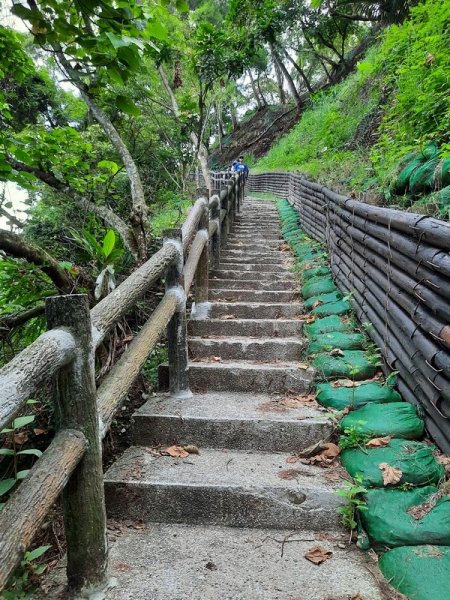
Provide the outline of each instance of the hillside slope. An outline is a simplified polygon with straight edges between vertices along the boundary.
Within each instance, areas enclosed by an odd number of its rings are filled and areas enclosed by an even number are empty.
[[[392,26],[383,33],[378,44],[369,50],[356,72],[326,92],[314,96],[311,108],[305,111],[296,126],[273,146],[266,156],[251,165],[255,171],[280,170],[299,170],[311,177],[336,188],[341,186],[355,195],[365,192],[376,201],[448,217],[450,202],[444,193],[431,194],[443,187],[450,174],[449,166],[450,146],[450,1],[427,0],[412,10],[410,18],[399,26]],[[407,154],[409,160],[419,157],[419,166],[431,158],[434,175],[428,177],[427,185],[398,187],[396,180],[399,170],[407,164],[401,160]],[[429,143],[435,143],[431,153]]]

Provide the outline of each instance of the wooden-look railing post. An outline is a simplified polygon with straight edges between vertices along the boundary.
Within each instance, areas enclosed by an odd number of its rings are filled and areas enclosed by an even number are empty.
[[[187,398],[192,396],[189,385],[188,351],[187,338],[186,297],[182,272],[184,259],[181,228],[164,231],[164,244],[172,244],[178,249],[178,260],[167,268],[165,277],[166,292],[177,293],[178,301],[177,309],[167,325],[167,338],[169,373],[169,388],[171,395],[180,398]]]
[[[211,237],[211,246],[210,250],[212,267],[216,270],[219,266],[220,260],[221,246],[223,242],[222,238],[221,221],[221,210],[220,191],[215,190],[216,193],[212,196],[212,201],[210,217],[212,223],[216,222],[216,228]]]
[[[195,290],[194,295],[196,304],[208,301],[209,285],[208,287],[209,275],[210,249],[209,241],[204,246],[204,247],[198,263],[195,278]],[[209,201],[209,192],[207,188],[202,188],[197,191],[197,197],[201,197],[207,199],[198,227],[199,231],[204,230],[209,237],[209,230],[210,212],[208,203]]]
[[[221,241],[222,245],[225,245],[231,228],[230,217],[231,205],[230,201],[230,197],[228,193],[228,187],[223,181],[218,192],[219,199],[222,197],[220,210],[221,209],[226,211],[224,219],[222,222],[221,235]]]
[[[75,357],[71,363],[60,369],[55,378],[55,411],[60,429],[68,429],[77,430],[83,433],[88,443],[86,452],[68,482],[62,495],[63,501],[65,535],[67,546],[67,576],[69,588],[77,593],[99,591],[106,586],[108,553],[106,534],[106,516],[103,485],[102,452],[100,441],[95,379],[94,347],[91,335],[91,320],[89,310],[88,295],[78,295],[50,297],[46,301],[46,311],[49,328],[67,328],[76,340]]]

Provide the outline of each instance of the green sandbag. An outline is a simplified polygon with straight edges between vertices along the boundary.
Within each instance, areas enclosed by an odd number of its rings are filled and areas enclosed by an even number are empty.
[[[337,291],[317,296],[313,296],[304,301],[304,308],[308,310],[313,309],[317,306],[329,303],[332,303],[341,300],[343,296],[341,292]]]
[[[371,437],[380,437],[390,435],[393,437],[409,439],[418,439],[422,437],[424,430],[424,423],[417,415],[417,411],[415,406],[406,402],[394,402],[382,404],[368,404],[350,413],[341,420],[341,427],[344,431],[347,429],[353,429],[362,434]]]
[[[410,179],[416,169],[423,165],[426,160],[423,155],[419,155],[410,161],[400,172],[392,183],[390,188],[391,192],[397,195],[402,195],[406,193],[409,188]]]
[[[316,391],[316,399],[321,405],[333,408],[341,411],[347,407],[360,407],[369,403],[378,403],[399,402],[402,400],[400,394],[387,385],[381,385],[377,383],[371,383],[365,384],[355,387],[333,387],[333,385],[328,383],[318,384]]]
[[[446,496],[440,497],[436,496],[437,488],[433,486],[427,486],[406,491],[399,489],[369,489],[365,494],[367,508],[359,513],[362,524],[375,550],[381,550],[401,546],[412,546],[425,544],[450,545],[450,497]],[[415,518],[406,511],[413,509],[420,513],[420,518]],[[429,502],[432,507],[427,513],[423,505]]]
[[[450,207],[450,185],[437,192],[436,196],[436,200],[441,210],[448,210]]]
[[[355,350],[362,349],[365,343],[365,339],[364,335],[356,333],[332,332],[316,336],[310,340],[307,352],[309,355],[321,352],[328,352],[336,348],[343,350]]]
[[[403,594],[414,600],[449,600],[450,596],[449,583],[450,561],[450,546],[442,546],[422,545],[420,546],[405,546],[392,549],[383,555],[379,561],[379,566],[386,579],[390,581],[391,585]]]
[[[337,331],[346,332],[351,331],[351,326],[347,323],[337,316],[333,316],[325,317],[317,320],[312,323],[305,325],[304,329],[308,337],[312,337],[316,336],[320,334]]]
[[[428,192],[433,189],[436,169],[439,163],[439,157],[435,156],[416,169],[415,169],[410,178],[409,183],[409,188],[411,193],[416,196],[424,192]]]
[[[383,474],[378,465],[385,463],[393,467],[398,467],[402,472],[402,477],[398,485],[409,483],[420,486],[439,483],[444,477],[444,468],[435,458],[433,454],[436,448],[422,442],[400,439],[392,439],[387,447],[375,448],[353,448],[343,450],[341,454],[341,462],[343,466],[352,477],[358,477],[358,481],[365,487],[384,487]]]
[[[333,292],[338,291],[332,277],[328,277],[323,277],[312,278],[302,287],[301,292],[304,299],[307,299],[313,296],[317,296]]]
[[[334,302],[328,303],[315,307],[311,312],[312,315],[317,316],[342,315],[352,310],[351,304],[346,300],[341,300]]]
[[[317,355],[312,364],[317,371],[317,376],[320,378],[330,379],[331,378],[350,378],[356,381],[372,378],[378,368],[367,358],[366,352],[360,351],[343,351],[343,356],[334,356],[325,353]]]
[[[311,278],[325,276],[331,276],[331,271],[328,267],[320,265],[319,266],[308,269],[303,272],[303,277],[305,281],[309,281]]]
[[[446,187],[450,185],[450,156],[449,158],[441,159],[438,164],[434,173],[434,178],[433,185],[434,189],[441,189]]]

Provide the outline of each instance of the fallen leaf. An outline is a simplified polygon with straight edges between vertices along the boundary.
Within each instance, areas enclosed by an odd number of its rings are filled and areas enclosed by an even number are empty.
[[[320,546],[316,546],[307,552],[304,556],[306,559],[315,564],[318,565],[331,558],[333,553]]]
[[[222,358],[218,356],[210,356],[209,359],[210,361],[215,362],[221,362],[222,360]]]
[[[220,317],[219,320],[229,320],[236,319],[236,317],[234,315],[230,314],[225,314]]]
[[[284,480],[291,480],[296,478],[299,474],[299,470],[295,469],[286,469],[279,471],[277,474],[278,477]]]
[[[290,456],[286,459],[286,460],[287,463],[291,464],[297,462],[299,460],[299,456],[295,454]]]
[[[354,381],[347,379],[341,379],[331,382],[331,386],[335,388],[340,387],[352,388],[353,387],[358,387],[363,384],[361,383],[363,382]]]
[[[321,300],[317,300],[313,303],[312,307],[313,309],[323,304],[323,301]]]
[[[359,594],[356,594],[352,596],[351,596],[350,600],[365,600],[363,596],[362,595],[358,593]]]
[[[435,457],[437,458],[436,459],[439,463],[443,465],[446,472],[446,473],[450,473],[450,457],[448,456],[443,455],[439,455]]]
[[[314,402],[315,402],[316,398],[314,394],[309,394],[311,395],[299,396],[287,397],[281,400],[280,404],[288,408],[296,408],[309,405]]]
[[[317,317],[313,316],[309,316],[305,317],[305,323],[308,324],[314,323],[317,319]]]
[[[369,448],[380,448],[388,446],[392,438],[392,436],[386,436],[384,437],[374,438],[368,441],[365,445]]]
[[[38,428],[34,428],[33,431],[36,436],[44,435],[48,433],[48,430]]]
[[[335,357],[343,357],[344,355],[344,351],[339,348],[334,348],[329,352],[330,356]]]
[[[19,445],[21,445],[25,443],[28,439],[28,435],[27,432],[21,432],[14,435],[14,442]]]
[[[309,464],[317,464],[320,466],[329,466],[333,461],[340,453],[340,448],[335,444],[330,442],[322,445],[323,449],[319,452],[309,458]]]
[[[133,568],[129,565],[125,563],[117,563],[113,565],[113,569],[115,570],[122,571],[131,571],[132,569]]]
[[[402,476],[402,472],[400,468],[392,466],[386,463],[382,463],[378,465],[380,469],[383,473],[383,482],[384,486],[391,485],[395,485],[400,482]]]
[[[199,451],[198,447],[194,445],[185,445],[187,446],[183,446],[183,449],[190,454],[200,454]]]
[[[267,401],[269,402],[262,403],[257,406],[257,410],[264,412],[284,412],[287,410],[285,406],[283,406],[277,402],[271,401]]]
[[[164,452],[170,456],[176,458],[184,458],[188,456],[189,454],[182,446],[178,446],[174,445],[165,449]]]
[[[305,370],[310,368],[310,365],[307,363],[298,363],[298,367],[299,369],[303,369]]]

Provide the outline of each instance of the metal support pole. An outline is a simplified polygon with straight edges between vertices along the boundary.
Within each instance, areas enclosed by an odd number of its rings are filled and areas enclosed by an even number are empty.
[[[174,244],[178,251],[178,260],[167,269],[165,277],[166,292],[177,294],[178,300],[177,309],[167,325],[167,337],[169,372],[169,390],[172,395],[179,398],[187,398],[192,396],[189,385],[188,347],[187,342],[186,297],[184,290],[182,269],[184,262],[181,228],[164,231],[164,244]]]
[[[91,322],[87,295],[58,296],[47,298],[46,303],[47,320],[50,328],[68,328],[76,340],[76,355],[74,361],[61,369],[55,377],[55,409],[60,429],[71,429],[81,431],[88,442],[87,450],[68,482],[62,494],[64,515],[64,523],[67,548],[67,575],[69,588],[77,593],[92,593],[103,590],[107,587],[107,566],[108,554],[106,534],[106,516],[103,485],[102,452],[100,441],[98,412],[97,408],[94,363],[94,348],[91,336]]]

